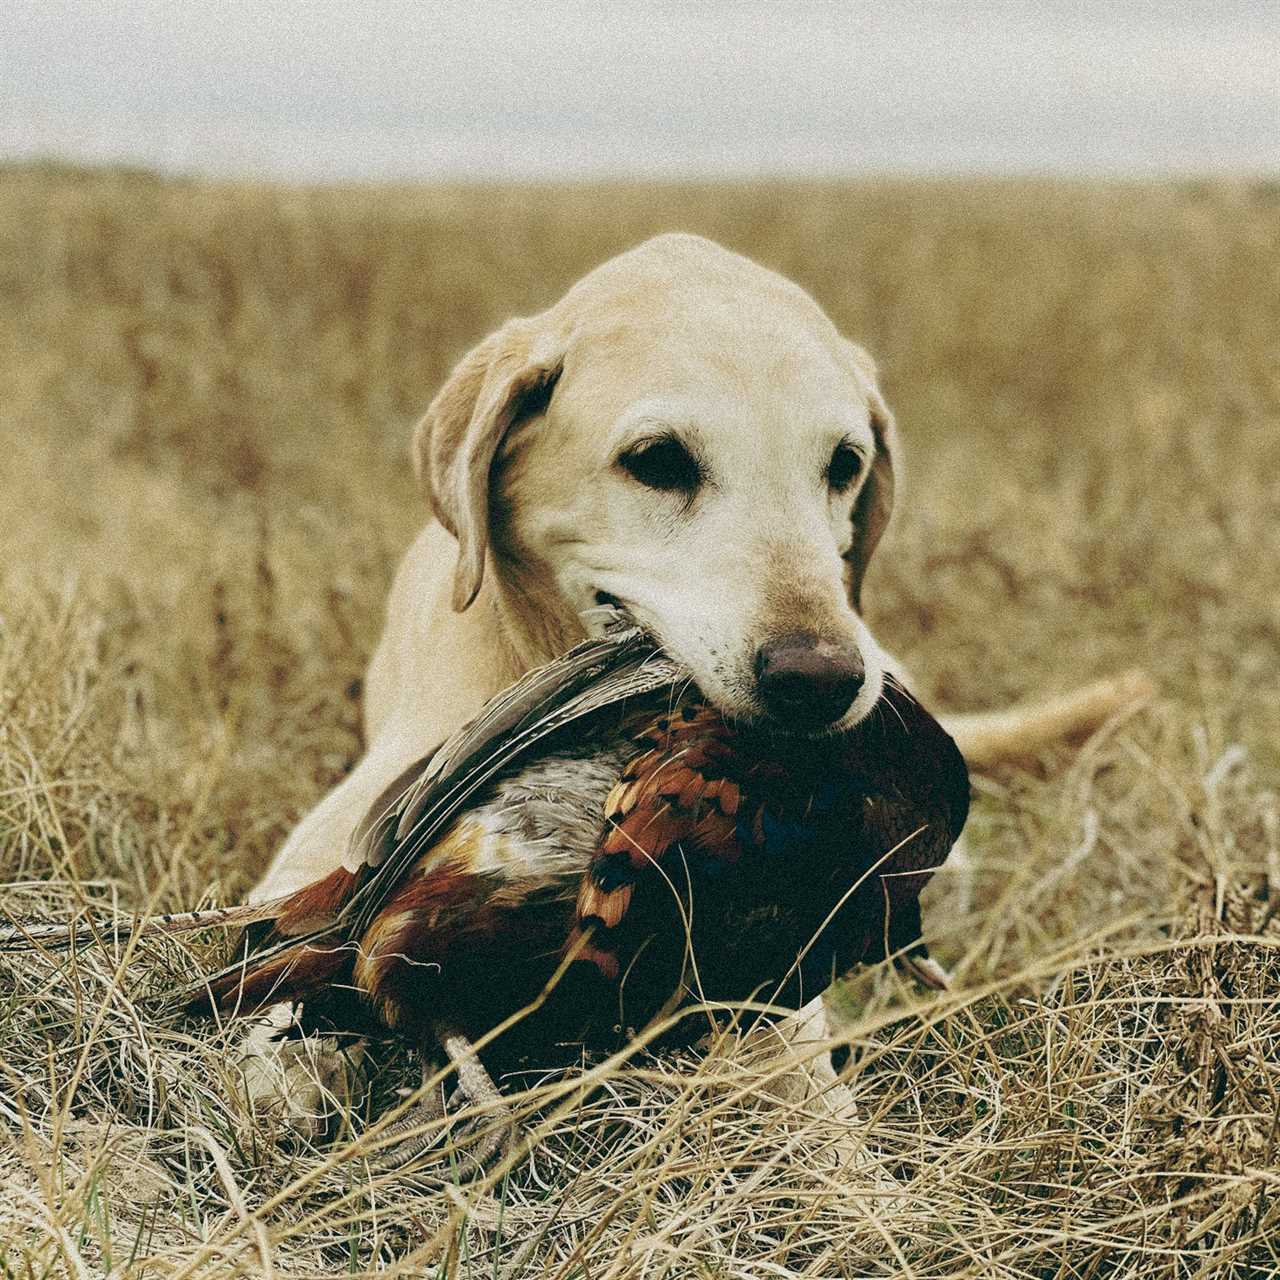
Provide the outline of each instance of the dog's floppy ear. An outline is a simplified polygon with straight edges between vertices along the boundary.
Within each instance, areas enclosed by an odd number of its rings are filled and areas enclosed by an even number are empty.
[[[473,602],[481,587],[489,538],[489,478],[501,442],[514,423],[535,407],[543,408],[562,367],[563,352],[534,321],[515,318],[467,354],[454,369],[415,430],[413,448],[415,469],[428,494],[434,515],[456,537],[459,547],[452,606],[461,612]]]
[[[869,405],[875,449],[870,471],[859,493],[853,509],[853,538],[845,559],[850,569],[850,596],[855,610],[861,612],[861,592],[863,580],[872,555],[889,522],[893,507],[895,483],[894,458],[897,448],[896,432],[892,416],[877,387],[875,366],[870,356],[860,348],[850,343],[856,367]]]

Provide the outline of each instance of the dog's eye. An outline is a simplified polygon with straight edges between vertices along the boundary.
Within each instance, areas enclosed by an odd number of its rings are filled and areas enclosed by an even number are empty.
[[[863,461],[861,454],[850,445],[842,443],[836,447],[826,471],[826,478],[831,488],[837,492],[845,492],[862,471]]]
[[[702,468],[691,452],[674,437],[665,437],[645,444],[620,456],[618,462],[632,477],[648,487],[662,491],[679,491],[690,494],[698,488],[704,478]]]

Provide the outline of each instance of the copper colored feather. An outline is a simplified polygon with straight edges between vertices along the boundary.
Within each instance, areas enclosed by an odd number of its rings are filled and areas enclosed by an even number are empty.
[[[205,993],[224,1009],[247,1009],[292,996],[322,1005],[369,1008],[386,1025],[421,1041],[445,1023],[476,1039],[553,988],[539,1008],[497,1039],[492,1057],[555,1056],[560,1043],[609,1044],[684,1001],[755,1001],[795,1007],[855,965],[921,947],[918,895],[961,831],[968,809],[968,772],[951,738],[906,691],[891,686],[868,718],[849,733],[817,739],[778,736],[728,722],[692,687],[683,671],[634,628],[580,646],[498,697],[477,720],[397,780],[362,825],[344,867],[286,900],[270,930],[253,935],[241,960],[210,979]]]

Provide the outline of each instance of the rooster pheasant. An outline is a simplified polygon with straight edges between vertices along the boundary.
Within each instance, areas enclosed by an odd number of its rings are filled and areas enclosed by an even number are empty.
[[[476,720],[394,782],[357,831],[343,868],[276,904],[275,919],[248,929],[240,959],[208,980],[203,1001],[241,1011],[292,998],[318,1009],[356,1005],[422,1046],[447,1050],[468,1098],[498,1100],[471,1042],[512,1021],[484,1050],[485,1066],[547,1055],[563,1043],[615,1045],[654,1019],[693,1001],[797,1007],[854,965],[894,957],[934,978],[921,938],[918,894],[960,834],[968,810],[968,772],[952,740],[910,694],[892,682],[869,718],[847,733],[819,738],[784,737],[724,718],[639,628],[625,625],[539,669],[493,701]],[[705,1025],[686,1016],[666,1039],[698,1035]]]

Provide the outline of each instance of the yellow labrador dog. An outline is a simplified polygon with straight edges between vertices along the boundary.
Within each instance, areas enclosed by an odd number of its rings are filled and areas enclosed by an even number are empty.
[[[893,508],[897,440],[869,355],[840,335],[814,300],[792,282],[704,239],[665,234],[597,267],[545,313],[507,323],[462,359],[416,428],[413,457],[435,515],[405,555],[391,590],[384,633],[368,671],[365,708],[368,752],[355,770],[296,827],[254,892],[258,901],[289,892],[334,870],[356,825],[385,786],[519,675],[580,639],[594,604],[621,601],[689,669],[708,696],[737,718],[775,718],[795,731],[821,734],[853,725],[874,706],[890,663],[860,616],[861,582]],[[1129,675],[1032,708],[947,722],[973,766],[1027,753],[1057,735],[1089,729],[1143,694],[1142,680]]]

